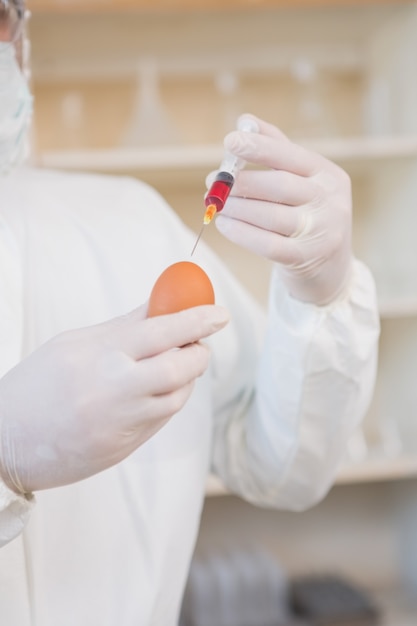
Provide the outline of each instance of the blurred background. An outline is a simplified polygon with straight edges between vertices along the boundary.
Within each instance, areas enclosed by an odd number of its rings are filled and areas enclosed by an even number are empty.
[[[221,163],[223,136],[234,127],[237,115],[249,111],[274,123],[295,140],[324,154],[347,170],[352,179],[354,204],[354,250],[372,269],[377,283],[382,329],[378,379],[373,402],[363,426],[352,439],[338,481],[326,499],[311,511],[298,513],[259,510],[226,493],[214,478],[210,478],[197,548],[184,603],[183,626],[282,626],[290,623],[322,625],[379,623],[389,626],[417,625],[417,247],[417,2],[355,0],[30,0],[31,77],[35,98],[33,162],[42,167],[136,176],[155,186],[194,231],[201,229],[206,175]],[[262,304],[266,303],[270,265],[223,240],[213,225],[203,235]],[[319,607],[305,599],[317,580],[322,584],[313,592]],[[218,607],[218,614],[208,615],[206,604]],[[354,586],[351,594],[342,586],[344,581]],[[268,602],[282,609],[267,611]],[[252,608],[246,611],[243,596]]]

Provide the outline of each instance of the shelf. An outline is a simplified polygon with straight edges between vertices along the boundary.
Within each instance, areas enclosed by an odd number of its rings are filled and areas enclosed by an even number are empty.
[[[223,154],[221,145],[207,145],[205,146],[168,146],[140,148],[117,148],[105,150],[72,150],[44,152],[37,157],[37,162],[43,167],[74,170],[91,170],[119,172],[138,170],[143,171],[155,170],[160,171],[169,170],[211,168],[219,163]]]
[[[417,297],[403,297],[405,298],[391,299],[385,299],[380,301],[379,306],[379,312],[382,319],[390,319],[412,317],[417,315]]]
[[[186,173],[191,170],[210,169],[218,166],[223,154],[222,145],[184,145],[141,148],[117,148],[97,150],[63,150],[45,151],[36,158],[38,164],[45,167],[62,169],[122,172],[127,171],[160,171],[185,169]],[[298,141],[303,145],[322,154],[332,160],[343,163],[363,163],[393,159],[417,157],[417,136],[394,136],[392,137],[367,137],[332,139],[319,141]]]
[[[394,135],[392,136],[358,137],[322,140],[323,141],[299,141],[304,145],[322,154],[328,158],[340,162],[368,162],[402,158],[410,158],[417,157],[417,136],[411,135]]]
[[[342,468],[336,478],[335,485],[348,485],[364,483],[388,481],[407,479],[417,477],[417,456],[405,455],[389,458],[380,457],[370,458],[363,461],[347,465]],[[209,497],[229,495],[229,493],[220,480],[215,475],[210,475],[207,481],[206,488],[206,496]]]
[[[210,474],[207,480],[206,485],[206,497],[212,497],[217,496],[228,495],[229,493],[227,489],[226,489],[221,481],[217,476]]]
[[[76,12],[83,12],[126,11],[130,10],[141,11],[148,11],[173,12],[189,10],[201,11],[208,10],[258,10],[264,8],[292,8],[303,7],[308,8],[333,7],[365,5],[400,4],[404,4],[404,0],[254,0],[200,0],[197,6],[194,0],[151,0],[33,0],[29,3],[29,7],[34,13],[43,12],[65,13]],[[413,0],[405,0],[411,2]]]
[[[389,458],[380,457],[370,458],[358,463],[347,465],[341,469],[336,480],[336,485],[351,484],[355,484],[369,482],[388,481],[404,479],[417,477],[417,456],[405,455]]]

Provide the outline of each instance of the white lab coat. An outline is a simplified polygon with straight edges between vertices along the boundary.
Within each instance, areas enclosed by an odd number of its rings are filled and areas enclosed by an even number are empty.
[[[258,336],[264,333],[264,316],[221,262],[201,243],[195,260],[205,268],[213,282],[218,303],[229,308],[232,320],[228,327],[209,340],[213,348],[211,367],[198,382],[188,404],[155,436],[119,465],[74,485],[37,493],[31,502],[19,497],[0,484],[0,622],[6,626],[172,626],[177,623],[180,603],[198,530],[207,474],[212,468],[232,491],[261,506],[302,510],[326,495],[344,453],[347,438],[367,410],[375,376],[379,327],[373,278],[358,260],[346,292],[336,303],[320,308],[293,300],[285,292],[277,277],[273,275],[268,327],[260,359]],[[132,310],[147,299],[155,279],[168,264],[188,257],[195,238],[155,191],[134,179],[58,173],[24,169],[0,181],[0,377],[51,336],[66,330],[98,323]]]

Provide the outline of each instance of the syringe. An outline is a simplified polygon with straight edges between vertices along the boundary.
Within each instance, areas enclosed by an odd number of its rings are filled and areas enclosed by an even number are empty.
[[[195,250],[204,230],[204,226],[210,223],[216,214],[222,210],[230,193],[234,183],[237,172],[244,167],[245,161],[226,151],[217,173],[205,197],[204,202],[206,208],[203,219],[203,225],[201,229],[191,253],[191,257]],[[246,132],[259,132],[259,128],[257,122],[250,118],[243,118],[238,121],[237,129]]]

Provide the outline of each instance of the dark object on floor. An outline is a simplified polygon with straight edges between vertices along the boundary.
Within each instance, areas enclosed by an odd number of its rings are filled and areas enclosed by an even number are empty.
[[[309,621],[314,626],[374,626],[380,623],[380,615],[379,610],[365,591],[337,576],[307,576],[292,580],[290,584],[290,603],[295,614]]]

